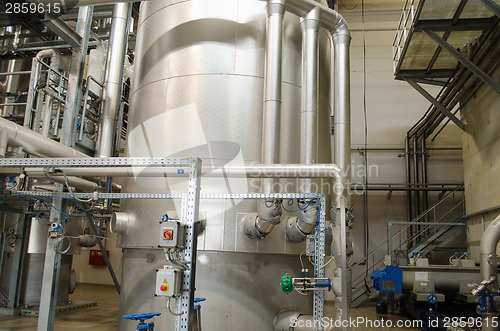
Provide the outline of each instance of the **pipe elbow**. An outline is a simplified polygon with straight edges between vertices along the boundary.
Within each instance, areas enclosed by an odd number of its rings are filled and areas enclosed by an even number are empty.
[[[481,239],[480,244],[480,254],[484,255],[495,254],[496,252],[496,247],[500,238],[500,215],[488,226],[487,231],[485,231]]]
[[[351,33],[347,23],[342,16],[339,15],[339,19],[337,24],[330,30],[334,44],[335,45],[350,45],[351,39]]]

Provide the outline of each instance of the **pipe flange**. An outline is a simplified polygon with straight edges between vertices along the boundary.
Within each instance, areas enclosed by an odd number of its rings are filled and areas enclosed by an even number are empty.
[[[490,254],[488,257],[488,263],[491,265],[496,267],[500,265],[500,257],[498,255],[494,254]]]

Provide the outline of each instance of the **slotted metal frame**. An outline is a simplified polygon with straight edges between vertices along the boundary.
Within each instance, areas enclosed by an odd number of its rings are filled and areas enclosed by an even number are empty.
[[[113,157],[113,158],[17,158],[0,159],[0,168],[5,167],[131,167],[163,166],[168,167],[189,167],[188,193],[81,193],[57,192],[17,191],[10,195],[14,197],[47,197],[64,199],[85,198],[110,199],[182,199],[182,218],[186,226],[186,246],[182,254],[189,266],[183,274],[182,285],[182,295],[177,301],[176,309],[184,314],[175,317],[175,331],[188,331],[191,311],[193,307],[196,271],[196,255],[197,237],[194,230],[194,224],[198,221],[199,199],[315,199],[319,201],[319,223],[316,229],[315,238],[315,262],[314,267],[316,277],[321,278],[325,277],[325,271],[322,267],[325,262],[325,236],[326,222],[325,195],[309,193],[275,193],[271,194],[255,193],[207,194],[200,194],[200,187],[202,163],[200,158],[140,158]],[[321,322],[324,316],[324,291],[320,291],[314,296],[313,307],[313,319]],[[341,242],[345,242],[346,238],[345,227],[345,199],[341,197],[337,214],[341,228]],[[347,293],[347,268],[343,262],[342,271],[343,282],[342,280],[343,293]],[[340,309],[342,318],[347,319],[347,300],[343,300],[343,305]],[[314,331],[320,331],[324,329],[321,323],[314,323]],[[346,255],[345,244],[342,253],[342,261],[346,261]]]

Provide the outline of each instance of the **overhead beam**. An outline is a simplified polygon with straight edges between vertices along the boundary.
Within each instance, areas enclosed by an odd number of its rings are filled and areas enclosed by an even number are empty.
[[[414,80],[408,79],[405,80],[416,90],[429,101],[440,111],[445,115],[458,126],[461,130],[465,131],[465,126],[461,120],[459,119],[454,115],[444,106],[417,83]]]
[[[424,32],[433,40],[444,49],[446,50],[453,56],[461,63],[471,71],[492,88],[500,95],[500,85],[496,82],[489,76],[476,66],[476,65],[466,58],[452,46],[444,40],[432,30],[428,29],[424,29]]]
[[[62,19],[59,17],[55,17],[51,15],[46,14],[44,20],[42,21],[46,27],[55,33],[74,48],[80,48],[81,46],[82,37],[70,26]]]
[[[440,20],[418,20],[414,26],[414,31],[420,32],[426,29],[431,29],[435,31],[441,32],[446,31],[480,31],[489,29],[493,27],[497,23],[497,18],[494,17],[490,18],[486,18],[462,19],[456,20],[452,19]]]

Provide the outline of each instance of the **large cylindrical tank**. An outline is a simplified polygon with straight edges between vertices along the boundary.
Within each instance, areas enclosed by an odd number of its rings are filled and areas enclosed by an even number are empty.
[[[255,0],[194,0],[190,1],[158,0],[141,4],[134,64],[134,74],[128,123],[126,156],[184,157],[195,156],[203,159],[203,163],[216,165],[260,162],[262,147],[263,78],[265,58],[266,2]],[[258,241],[247,238],[240,228],[239,222],[247,213],[256,211],[256,202],[249,200],[202,200],[199,217],[206,220],[206,228],[199,234],[196,288],[196,296],[208,298],[203,304],[202,325],[204,330],[272,330],[273,317],[279,310],[288,308],[311,312],[312,298],[295,293],[284,295],[278,283],[284,273],[300,273],[300,262],[298,256],[305,248],[304,243],[294,244],[285,239],[285,218],[265,239]],[[165,310],[166,300],[154,297],[155,271],[166,263],[163,251],[156,248],[160,238],[159,221],[166,212],[172,217],[180,210],[180,201],[150,200],[123,200],[121,210],[131,213],[127,234],[120,234],[118,243],[124,250],[120,315],[151,311],[165,312],[155,322],[158,328],[166,329],[173,324],[173,319]],[[299,17],[286,13],[285,18],[283,49],[283,71],[281,125],[279,155],[279,163],[300,163],[301,30]],[[320,97],[318,162],[330,162],[330,41],[325,31],[320,31]],[[123,192],[187,192],[186,179],[136,177],[123,182]],[[237,193],[260,192],[260,180],[203,177],[202,193]],[[298,192],[296,181],[281,181],[276,192]],[[135,330],[134,324],[120,319],[119,330]]]

